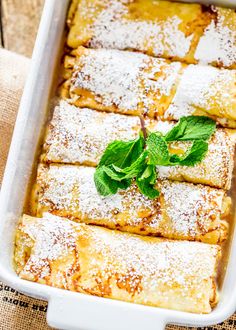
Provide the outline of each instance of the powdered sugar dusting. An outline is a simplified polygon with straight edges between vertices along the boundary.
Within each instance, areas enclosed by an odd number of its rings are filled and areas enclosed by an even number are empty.
[[[159,283],[177,283],[180,285],[186,284],[186,278],[194,271],[200,270],[205,262],[204,258],[197,257],[196,252],[196,248],[199,248],[200,255],[204,251],[206,254],[207,264],[210,260],[208,252],[209,246],[199,243],[182,242],[166,241],[157,241],[151,239],[144,241],[137,236],[125,235],[119,234],[115,232],[108,233],[102,230],[98,236],[95,229],[93,233],[93,238],[95,241],[94,247],[96,252],[103,255],[105,263],[103,264],[104,270],[111,265],[113,267],[118,264],[121,272],[129,269],[134,271],[132,272],[144,277],[144,285],[148,283],[154,285],[157,279]],[[214,266],[212,263],[213,268],[206,268],[200,275],[201,280],[208,277],[213,272],[214,274]],[[191,267],[184,271],[180,268],[181,266],[186,269],[186,265],[191,265]]]
[[[169,181],[161,181],[161,192],[163,195],[166,211],[172,221],[174,230],[181,233],[187,237],[193,237],[202,230],[203,227],[207,228],[216,218],[220,218],[222,203],[224,192],[222,191],[199,185],[194,185],[186,183],[177,183]]]
[[[205,64],[208,64],[216,62],[218,64],[229,67],[236,63],[236,33],[235,26],[228,24],[226,25],[224,22],[227,17],[227,12],[229,16],[231,11],[227,9],[223,10],[219,10],[219,9],[215,11],[218,13],[217,17],[217,21],[213,20],[205,30],[203,35],[200,39],[196,49],[195,56],[196,59]],[[234,22],[236,17],[236,13],[235,15]]]
[[[49,275],[50,271],[49,260],[56,260],[62,257],[62,256],[66,256],[69,250],[74,250],[76,242],[76,235],[70,222],[65,222],[61,219],[50,214],[46,214],[45,219],[47,220],[41,222],[41,218],[36,220],[30,216],[26,224],[25,232],[33,239],[37,238],[34,245],[34,254],[27,263],[24,269],[24,272],[32,272],[39,273],[40,277],[42,278]]]
[[[59,106],[55,107],[53,119],[50,124],[50,129],[45,142],[44,149],[45,153],[42,159],[47,162],[70,163],[77,163],[87,165],[97,165],[99,160],[107,145],[114,140],[130,140],[136,138],[140,129],[140,122],[138,117],[109,113],[103,113],[88,109],[81,109],[71,105],[64,101],[61,101]],[[159,174],[161,178],[169,178],[173,180],[187,181],[191,182],[207,184],[220,188],[229,189],[232,177],[234,149],[235,143],[231,140],[227,130],[217,129],[216,134],[210,139],[209,144],[208,153],[201,163],[197,164],[193,167],[181,166],[158,166]],[[146,119],[145,123],[147,130],[153,132],[157,131],[166,134],[175,124],[174,122],[160,121]],[[170,144],[171,150],[181,150],[186,151],[191,144],[187,142],[176,142]]]
[[[231,109],[232,105],[232,96],[233,98],[232,86],[234,83],[236,74],[234,70],[218,69],[210,66],[194,65],[188,65],[183,73],[175,95],[169,107],[165,113],[165,118],[171,118],[177,120],[184,116],[194,114],[199,109],[219,117],[226,117],[231,115],[231,113],[227,113],[227,109]]]
[[[202,183],[217,187],[218,188],[230,189],[234,160],[233,162],[235,142],[231,140],[226,130],[222,129],[217,129],[216,133],[212,136],[209,142],[208,147],[208,151],[204,159],[199,163],[192,167],[182,166],[158,166],[158,173],[161,178],[168,178],[173,180],[188,181],[198,183]],[[186,147],[186,143],[181,143],[182,145],[175,143],[175,147],[180,149]]]
[[[137,96],[139,88],[139,82],[138,80],[139,72],[148,65],[144,62],[149,58],[142,54],[122,53],[118,51],[99,50],[95,51],[90,51],[88,54],[81,56],[80,61],[83,67],[80,71],[76,71],[75,86],[78,87],[89,90],[96,94],[98,99],[100,94],[103,104],[107,106],[114,104],[122,108],[135,109],[138,104],[138,100]]]
[[[173,122],[167,121],[155,120],[149,119],[145,119],[145,126],[148,131],[153,132],[159,132],[164,135],[165,135],[173,128],[176,123],[172,121]]]
[[[93,36],[88,45],[93,48],[105,47],[103,48],[126,49],[133,49],[143,51],[152,48],[153,50],[153,55],[158,56],[163,55],[163,53],[167,53],[169,57],[173,56],[181,58],[187,54],[190,48],[193,35],[186,36],[178,27],[182,22],[182,21],[179,17],[175,16],[170,17],[164,21],[142,21],[137,19],[131,20],[125,18],[129,11],[127,5],[131,1],[126,1],[110,0],[106,6],[98,16],[91,28],[93,32]]]
[[[102,154],[109,143],[115,140],[131,140],[137,138],[140,130],[140,121],[139,117],[129,116],[128,117],[118,114],[108,113],[104,113],[84,108],[82,109],[71,105],[64,101],[61,101],[59,105],[55,107],[53,118],[49,126],[49,131],[47,135],[44,147],[45,153],[44,160],[56,162],[88,164],[96,165],[99,161]]]
[[[73,217],[78,217],[82,219],[105,220],[109,222],[114,222],[117,214],[124,212],[127,217],[126,221],[130,224],[138,223],[141,219],[138,214],[139,211],[143,209],[154,209],[154,202],[131,188],[125,191],[120,191],[114,195],[106,197],[101,196],[97,191],[95,186],[94,179],[95,168],[89,167],[65,166],[51,165],[48,169],[42,166],[39,171],[38,183],[43,189],[43,194],[39,200],[39,204],[48,206],[51,211],[56,210],[61,210],[65,215]]]
[[[48,259],[54,260],[66,253],[66,250],[71,247],[73,248],[75,245],[75,234],[72,226],[70,222],[63,222],[61,218],[54,216],[47,212],[46,217],[48,222],[42,222],[39,233],[42,235],[38,235],[38,228],[35,227],[35,223],[32,221],[27,228],[27,233],[32,237],[38,237],[35,248],[38,252],[38,257],[44,259],[50,258]],[[47,247],[45,244],[46,241],[48,243]],[[45,239],[45,243],[43,240]]]
[[[89,50],[78,59],[79,66],[74,68],[75,72],[71,81],[72,88],[81,88],[89,91],[95,94],[96,101],[106,106],[116,105],[121,110],[135,110],[140,106],[148,111],[149,105],[153,102],[152,97],[149,96],[149,92],[152,92],[157,100],[164,95],[168,96],[176,82],[181,65],[177,62],[169,63],[162,59],[156,59],[140,53],[125,52],[116,50],[111,50],[100,49],[96,50]],[[159,77],[155,76],[159,73]]]
[[[113,228],[117,226],[122,229],[129,225],[129,231],[155,233],[165,237],[190,238],[196,238],[212,229],[220,227],[220,219],[222,202],[224,195],[224,191],[218,190],[205,186],[185,183],[166,181],[159,181],[158,188],[161,192],[161,198],[154,200],[149,199],[140,193],[135,186],[131,186],[128,190],[120,191],[116,194],[111,196],[105,197],[100,196],[97,191],[95,186],[93,177],[95,170],[94,168],[85,167],[52,165],[48,169],[44,166],[39,169],[38,182],[41,192],[39,195],[39,215],[44,210],[60,215],[83,221],[90,223],[103,225]]]
[[[210,311],[210,300],[215,290],[213,284],[216,274],[216,265],[221,249],[216,245],[212,245],[193,242],[167,241],[154,238],[144,239],[139,236],[132,235],[81,224],[77,224],[57,217],[44,214],[44,218],[40,219],[33,218],[29,223],[26,215],[20,230],[30,235],[35,243],[27,263],[20,275],[24,278],[39,281],[44,278],[50,285],[59,286],[61,277],[63,277],[63,287],[74,291],[91,292],[101,284],[99,288],[93,293],[119,299],[122,291],[125,300],[145,304],[188,310],[188,303],[191,307],[189,311]],[[71,261],[64,249],[67,245],[69,235],[74,243],[70,247],[75,258]],[[58,260],[60,267],[54,267],[52,261]],[[87,262],[83,263],[80,259],[80,253],[82,254]],[[47,246],[54,250],[53,254],[47,252]],[[61,239],[56,235],[59,227]],[[70,280],[71,275],[75,275],[76,280]]]
[[[88,214],[92,218],[107,218],[112,219],[112,211],[117,210],[118,212],[123,209],[122,201],[122,197],[119,193],[108,197],[104,197],[99,194],[96,189],[94,182],[94,178],[95,168],[88,168],[84,167],[82,168],[78,168],[77,173],[79,201],[79,206],[81,211],[83,215]]]

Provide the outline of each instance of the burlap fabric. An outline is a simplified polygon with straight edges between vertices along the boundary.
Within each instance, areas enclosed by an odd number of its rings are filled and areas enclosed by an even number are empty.
[[[14,124],[17,112],[18,106],[24,83],[28,70],[29,70],[30,60],[22,56],[0,49],[0,181],[1,181]],[[0,329],[9,330],[44,330],[51,329],[46,322],[47,303],[42,301],[33,299],[19,293],[8,286],[0,282]],[[217,330],[231,330],[236,329],[236,314],[221,325],[205,328],[196,328],[194,329]],[[167,326],[167,330],[185,330],[189,328],[172,326]]]

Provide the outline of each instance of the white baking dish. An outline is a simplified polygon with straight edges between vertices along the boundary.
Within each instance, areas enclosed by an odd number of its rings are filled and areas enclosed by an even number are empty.
[[[47,109],[52,90],[54,72],[60,56],[65,22],[69,0],[47,0],[45,6],[34,51],[31,69],[21,102],[2,186],[0,201],[0,276],[3,281],[18,290],[31,296],[40,298],[50,301],[47,316],[48,324],[59,329],[104,330],[129,330],[134,328],[138,330],[144,329],[151,330],[163,329],[167,323],[171,323],[192,326],[208,326],[222,321],[231,315],[236,310],[236,269],[235,265],[236,255],[236,232],[232,240],[229,256],[229,260],[223,285],[220,291],[220,302],[210,315],[199,315],[139,305],[76,293],[58,289],[26,281],[17,277],[12,266],[13,242],[14,233],[17,221],[22,212],[28,185],[36,155],[42,129],[46,119]],[[225,4],[236,5],[235,0],[221,1]]]

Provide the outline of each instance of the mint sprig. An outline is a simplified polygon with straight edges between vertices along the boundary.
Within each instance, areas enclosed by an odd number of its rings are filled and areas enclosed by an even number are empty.
[[[157,176],[156,166],[152,165],[147,165],[145,168],[145,169],[141,175],[137,176],[136,181],[136,183],[141,193],[151,199],[157,198],[159,196],[159,192],[155,187]]]
[[[211,118],[203,116],[185,116],[187,117],[182,117],[179,121],[165,136],[165,140],[168,142],[175,141],[208,140],[210,137],[215,131],[216,127],[216,123]]]
[[[208,144],[206,141],[202,140],[195,140],[192,145],[191,148],[188,149],[184,155],[180,156],[174,154],[170,156],[170,161],[169,165],[193,166],[203,160],[208,150]]]
[[[187,117],[182,117],[178,123],[164,136],[159,132],[146,132],[146,138],[145,140],[142,131],[137,139],[129,141],[114,141],[108,145],[101,159],[95,172],[94,179],[97,190],[102,196],[106,196],[114,194],[120,189],[126,190],[134,181],[141,193],[151,199],[155,198],[159,196],[159,191],[155,188],[157,177],[156,165],[169,166],[193,166],[203,160],[208,150],[208,141],[216,129],[216,124],[212,119],[202,116],[189,116]],[[171,154],[167,145],[175,141],[192,141],[191,145],[183,155]]]
[[[143,151],[145,145],[145,141],[142,133],[141,132],[139,138],[134,140],[128,141],[124,141],[116,140],[110,143],[107,147],[99,163],[98,167],[102,166],[103,165],[108,165],[106,166],[113,164],[121,168],[125,168],[131,166],[132,163],[137,160],[137,159],[141,154]]]
[[[169,164],[169,159],[170,157],[168,149],[168,145],[164,137],[163,137],[161,133],[157,132],[155,133],[148,133],[146,141],[146,147],[148,154],[149,158],[148,159],[148,164],[153,165],[164,165],[164,166]]]

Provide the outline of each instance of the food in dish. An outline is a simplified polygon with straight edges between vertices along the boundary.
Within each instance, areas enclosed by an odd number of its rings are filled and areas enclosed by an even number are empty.
[[[62,100],[54,109],[53,118],[48,127],[41,160],[47,163],[66,163],[96,166],[108,144],[115,140],[131,140],[137,138],[141,127],[139,118],[135,116],[128,116],[117,114],[100,112],[85,108],[78,108]],[[223,129],[218,128],[216,132],[209,141],[208,153],[204,159],[193,167],[183,166],[158,166],[158,172],[160,177],[175,180],[206,184],[218,188],[229,189],[231,185],[234,157],[234,151],[236,135],[235,130]],[[145,124],[147,131],[158,131],[165,134],[173,127],[174,123],[151,120],[146,120]],[[175,142],[170,145],[171,150],[176,153],[180,153],[188,148],[191,142]]]
[[[73,48],[83,45],[93,48],[112,48],[124,50],[137,50],[155,56],[184,61],[188,63],[194,63],[201,62],[218,66],[236,68],[236,15],[235,10],[197,4],[186,4],[172,1],[144,0],[108,0],[104,1],[96,0],[73,0],[69,14],[68,22],[70,27],[70,31],[68,37],[68,45]]]
[[[92,108],[98,110],[136,115],[146,115],[151,118],[166,120],[179,120],[182,116],[195,115],[205,115],[219,121],[221,125],[235,127],[236,113],[236,70],[221,69],[202,65],[185,65],[178,62],[171,62],[167,60],[155,58],[142,54],[125,51],[100,49],[86,49],[81,47],[74,52],[75,56],[74,60],[70,58],[65,61],[66,70],[70,70],[71,77],[65,81],[61,92],[63,97],[76,106]]]
[[[230,200],[225,195],[225,191],[201,185],[194,185],[189,183],[173,182],[166,180],[157,182],[157,186],[161,193],[160,197],[152,200],[141,194],[134,185],[127,190],[119,190],[117,194],[106,197],[100,196],[95,187],[94,178],[95,168],[79,166],[51,164],[50,166],[40,165],[38,171],[37,181],[32,199],[33,213],[40,217],[46,211],[54,214],[90,224],[101,225],[109,228],[136,233],[143,235],[155,235],[169,238],[195,240],[212,243],[216,243],[226,240],[228,228],[227,218]]]
[[[15,258],[16,270],[21,278],[59,288],[142,304],[197,313],[209,313],[218,300],[218,296],[216,284],[216,271],[221,251],[219,246],[196,242],[180,241],[170,241],[164,239],[140,236],[88,225],[75,223],[46,213],[42,219],[35,218],[24,215],[18,228],[16,238],[16,247]]]
[[[178,62],[170,62],[163,59],[158,59],[139,53],[126,52],[117,50],[112,50],[100,49],[96,50],[81,47],[74,51],[75,59],[66,57],[65,62],[66,72],[72,68],[72,77],[63,84],[62,95],[67,98],[71,98],[71,103],[81,107],[87,107],[99,110],[135,115],[141,115],[145,112],[152,117],[156,114],[162,115],[168,107],[174,95],[178,80],[182,64]]]
[[[204,159],[199,163],[191,167],[187,166],[158,166],[157,168],[159,177],[162,179],[169,179],[173,180],[204,184],[218,188],[222,188],[228,190],[230,189],[231,185],[234,163],[234,155],[236,138],[236,134],[235,130],[222,128],[217,128],[216,132],[212,136],[209,141],[208,147],[208,151]],[[166,122],[151,120],[152,121],[147,120],[146,126],[149,131],[158,131],[165,134],[175,125],[171,122]],[[189,147],[190,141],[177,141],[170,144],[169,149],[176,154],[180,154]]]
[[[31,196],[27,209],[31,215],[23,215],[19,222],[15,243],[14,264],[20,278],[69,290],[142,304],[196,313],[210,313],[218,301],[217,276],[222,244],[226,239],[229,231],[231,198],[226,195],[231,183],[236,131],[227,128],[236,128],[236,45],[236,14],[234,10],[196,4],[186,4],[173,1],[145,0],[72,0],[68,18],[69,30],[67,45],[64,49],[64,65],[61,83],[58,87],[59,103],[54,109],[53,117],[46,130],[46,135]]]
[[[139,117],[135,116],[126,116],[118,114],[100,112],[86,108],[79,108],[62,101],[55,107],[52,120],[48,126],[41,160],[45,162],[62,163],[69,163],[96,166],[108,144],[115,140],[132,140],[138,137],[141,126]]]

